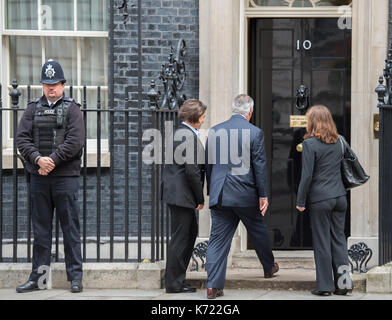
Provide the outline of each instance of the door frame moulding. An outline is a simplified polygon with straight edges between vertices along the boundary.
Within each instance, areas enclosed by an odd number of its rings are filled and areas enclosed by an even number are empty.
[[[313,18],[321,17],[351,17],[352,15],[352,1],[350,5],[334,6],[322,6],[316,7],[318,1],[311,1],[314,7],[292,7],[293,1],[287,0],[287,6],[261,6],[254,3],[254,0],[245,0],[245,12],[247,17],[250,18],[255,17],[259,18],[268,17],[276,17],[283,18],[294,17],[298,18],[303,17],[315,17]]]
[[[346,6],[331,8],[332,7],[319,8],[301,8],[279,7],[271,7],[247,8],[245,11],[247,18],[316,18],[351,17],[352,13],[351,7]]]

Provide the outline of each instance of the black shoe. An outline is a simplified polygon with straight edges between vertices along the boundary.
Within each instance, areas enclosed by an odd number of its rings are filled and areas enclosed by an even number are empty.
[[[335,289],[334,294],[337,295],[347,295],[347,293],[352,293],[352,289]]]
[[[224,292],[223,289],[211,288],[207,288],[207,299],[214,299],[218,297],[224,296]]]
[[[24,284],[17,287],[16,286],[16,291],[19,293],[23,293],[35,291],[40,290],[37,282],[28,280],[30,281],[28,281],[25,283]]]
[[[277,273],[279,271],[279,267],[278,263],[274,263],[273,267],[272,267],[271,271],[267,272],[264,273],[264,277],[267,278],[272,278],[276,272]]]
[[[184,286],[179,290],[174,290],[166,288],[166,293],[194,293],[196,292],[196,288],[195,288],[188,286]]]
[[[312,290],[311,293],[315,295],[322,296],[331,296],[332,293],[328,291],[322,291],[316,290]]]
[[[71,283],[71,292],[74,293],[79,293],[83,291],[83,289],[82,280],[73,280]]]

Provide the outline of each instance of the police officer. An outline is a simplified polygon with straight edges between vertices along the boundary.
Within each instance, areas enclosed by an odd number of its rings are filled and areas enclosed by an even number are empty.
[[[44,94],[40,99],[28,104],[19,125],[16,140],[17,146],[25,161],[25,166],[30,176],[32,221],[34,236],[32,271],[27,282],[16,288],[17,293],[28,292],[43,289],[39,278],[44,276],[44,270],[50,266],[52,239],[52,221],[55,207],[63,233],[65,260],[67,275],[67,280],[71,282],[71,292],[81,292],[83,288],[82,283],[82,265],[78,197],[81,156],[85,138],[85,126],[80,106],[73,99],[64,97],[65,80],[62,68],[58,62],[51,60],[43,64],[41,80]]]

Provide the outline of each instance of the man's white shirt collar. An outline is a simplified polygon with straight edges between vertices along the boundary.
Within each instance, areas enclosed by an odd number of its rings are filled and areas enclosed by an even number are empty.
[[[243,117],[245,120],[246,118],[246,116],[242,115],[244,114],[236,113],[231,114],[234,115],[239,115]]]
[[[192,130],[197,136],[199,138],[200,138],[200,134],[199,130],[195,128],[183,121],[182,124],[186,126]]]

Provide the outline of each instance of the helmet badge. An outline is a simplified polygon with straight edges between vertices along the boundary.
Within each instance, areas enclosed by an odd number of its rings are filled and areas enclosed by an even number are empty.
[[[55,71],[52,65],[50,64],[49,64],[46,69],[45,73],[46,77],[51,78],[53,78],[54,77],[56,72]]]

